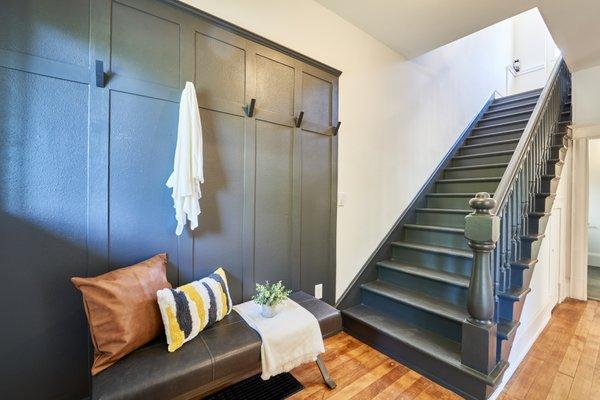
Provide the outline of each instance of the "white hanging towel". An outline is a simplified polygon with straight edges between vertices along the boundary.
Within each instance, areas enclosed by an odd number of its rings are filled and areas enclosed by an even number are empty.
[[[190,226],[193,231],[198,225],[198,216],[201,212],[199,201],[201,197],[200,183],[204,183],[203,166],[203,150],[202,129],[194,84],[187,81],[181,96],[179,112],[178,132],[173,171],[166,183],[167,187],[172,188],[172,193],[177,223],[176,234],[180,236],[186,223],[186,217],[190,222]]]

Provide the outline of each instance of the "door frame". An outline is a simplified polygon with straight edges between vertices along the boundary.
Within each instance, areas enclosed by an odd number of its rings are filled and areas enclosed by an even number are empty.
[[[588,228],[587,224],[589,212],[589,140],[600,138],[600,124],[584,125],[571,127],[573,143],[572,166],[571,211],[571,253],[570,262],[571,266],[570,277],[570,297],[581,300],[587,300],[588,237]]]

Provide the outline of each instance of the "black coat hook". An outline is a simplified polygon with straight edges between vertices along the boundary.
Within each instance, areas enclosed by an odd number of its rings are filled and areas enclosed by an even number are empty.
[[[99,60],[95,60],[95,70],[96,86],[99,87],[104,88],[105,86],[105,75],[103,65],[103,61]]]
[[[256,100],[255,98],[252,98],[250,104],[246,106],[243,107],[245,114],[249,117],[253,117],[254,113],[255,106]]]
[[[338,133],[339,129],[341,125],[341,121],[338,121],[337,126],[333,127],[333,134],[335,137]]]
[[[299,114],[300,115],[296,118],[295,119],[295,126],[298,128],[300,128],[303,119],[304,113],[302,110]]]

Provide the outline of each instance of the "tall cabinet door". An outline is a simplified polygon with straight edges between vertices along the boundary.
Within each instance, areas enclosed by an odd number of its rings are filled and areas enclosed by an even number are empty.
[[[337,78],[307,65],[302,65],[299,75],[300,97],[300,108],[305,114],[297,135],[298,146],[301,156],[300,187],[301,185],[300,208],[301,219],[300,224],[300,288],[307,293],[314,293],[315,285],[323,284],[323,298],[333,304],[335,297],[335,246],[336,190],[337,172],[336,164],[337,156],[337,136],[334,136],[333,125],[337,123],[337,85]]]
[[[224,266],[229,273],[229,286],[234,302],[240,302],[242,298],[242,279],[244,266],[243,253],[244,181],[245,116],[243,109],[245,103],[246,81],[246,40],[202,21],[196,20],[194,24],[194,79],[200,110],[203,129],[205,182],[202,186],[202,213],[199,218],[199,227],[193,231],[193,263],[194,279],[199,279],[211,273],[216,266]]]
[[[248,119],[249,139],[247,157],[248,182],[247,207],[255,212],[248,217],[247,235],[249,239],[248,256],[251,262],[244,287],[247,298],[254,293],[254,282],[282,280],[286,286],[298,289],[299,284],[298,280],[297,245],[294,220],[298,218],[297,202],[293,199],[299,195],[294,190],[294,149],[294,116],[296,111],[297,97],[296,87],[297,65],[294,60],[274,51],[255,44],[249,44],[250,55],[247,69],[249,86],[246,101],[256,98],[256,103],[253,117]]]

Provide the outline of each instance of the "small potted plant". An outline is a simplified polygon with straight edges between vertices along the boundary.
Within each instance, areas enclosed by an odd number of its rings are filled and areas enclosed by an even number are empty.
[[[281,281],[270,285],[268,281],[264,284],[256,284],[256,293],[252,298],[256,304],[261,305],[261,315],[266,318],[270,318],[276,315],[276,306],[283,302],[288,297],[292,290],[287,290]]]

